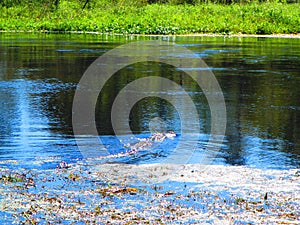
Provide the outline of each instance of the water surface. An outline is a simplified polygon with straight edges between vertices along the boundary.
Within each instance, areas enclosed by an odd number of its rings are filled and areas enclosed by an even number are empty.
[[[216,164],[245,165],[253,167],[286,169],[292,167],[300,167],[300,91],[300,39],[199,37],[154,38],[146,37],[116,37],[96,35],[73,35],[17,34],[1,33],[0,39],[0,158],[5,166],[5,160],[16,160],[20,166],[34,166],[39,160],[45,162],[48,158],[70,161],[82,158],[74,140],[72,126],[72,103],[76,85],[86,69],[100,55],[119,45],[133,41],[153,39],[162,39],[190,49],[204,60],[216,76],[225,96],[228,117],[225,141],[214,162]],[[156,62],[145,62],[128,66],[112,76],[99,95],[96,110],[97,127],[101,139],[112,154],[125,151],[123,145],[115,138],[110,119],[112,103],[119,91],[129,83],[141,77],[160,76],[170,79],[180,84],[193,100],[200,116],[200,138],[192,162],[199,162],[204,153],[210,130],[210,111],[204,94],[194,81],[178,68]],[[133,157],[126,157],[118,160],[131,163],[153,162],[167,156],[176,147],[181,130],[180,118],[174,107],[166,101],[155,97],[150,97],[137,102],[132,109],[130,117],[130,127],[136,136],[141,138],[150,136],[149,123],[153,118],[160,117],[165,121],[166,129],[175,131],[179,136],[173,140],[169,140],[152,151],[144,151]],[[175,97],[180,101],[180,93],[175,93]],[[52,167],[56,165],[44,163],[43,166]],[[178,55],[183,58],[192,56]]]

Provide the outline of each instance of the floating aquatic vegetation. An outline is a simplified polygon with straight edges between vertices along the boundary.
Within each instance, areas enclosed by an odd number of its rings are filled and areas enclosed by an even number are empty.
[[[6,183],[9,182],[15,183],[18,182],[25,182],[26,180],[26,175],[24,174],[20,174],[14,173],[16,174],[2,175],[2,178],[1,176],[0,180]]]
[[[56,168],[44,170],[25,170],[17,171],[6,169],[0,169],[1,174],[0,191],[0,211],[10,215],[9,219],[18,224],[41,224],[45,223],[56,224],[108,224],[171,224],[175,223],[188,224],[221,224],[240,224],[289,223],[300,224],[300,177],[295,176],[296,170],[285,171],[252,169],[244,167],[211,166],[204,171],[196,165],[144,165],[108,164],[96,165],[86,162],[69,165],[65,168]],[[153,174],[153,177],[161,177],[160,181],[154,184],[149,181],[149,174]],[[4,217],[1,223],[5,223]]]

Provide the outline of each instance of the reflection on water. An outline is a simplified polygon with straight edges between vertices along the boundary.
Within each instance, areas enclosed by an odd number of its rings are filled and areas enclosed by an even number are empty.
[[[171,39],[178,45],[187,47],[203,58],[217,78],[224,93],[228,116],[226,137],[215,163],[245,165],[263,168],[286,168],[299,166],[300,158],[300,91],[300,39],[242,38],[204,37],[177,37]],[[88,35],[0,34],[0,159],[16,159],[28,164],[37,158],[58,157],[69,161],[81,157],[72,135],[72,102],[76,85],[86,69],[98,56],[119,45],[131,41],[130,38]],[[200,139],[192,162],[198,162],[203,155],[210,131],[210,111],[205,97],[198,85],[178,68],[163,64],[151,62],[135,64],[122,69],[109,79],[98,98],[96,113],[97,127],[102,140],[111,154],[115,154],[126,150],[114,135],[110,120],[112,103],[118,92],[129,83],[139,78],[149,76],[162,76],[172,80],[181,85],[194,101],[200,117]],[[175,140],[164,143],[149,151],[142,151],[134,157],[129,157],[115,160],[125,162],[150,162],[159,160],[169,154],[176,146],[180,137],[181,124],[178,113],[170,103],[156,97],[150,97],[137,102],[130,113],[130,126],[134,134],[141,138],[150,135],[149,123],[155,116],[163,119],[167,130],[173,130],[180,135]],[[146,40],[151,38],[136,37],[132,40]],[[180,101],[180,92],[173,95]],[[193,57],[188,55],[178,55],[178,57]],[[202,68],[189,68],[194,71]]]

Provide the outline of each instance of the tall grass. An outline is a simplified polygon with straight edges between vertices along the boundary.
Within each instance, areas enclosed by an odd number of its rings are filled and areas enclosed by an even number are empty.
[[[93,31],[107,33],[136,34],[173,34],[206,33],[233,34],[241,33],[246,34],[276,34],[281,33],[285,34],[300,33],[300,3],[289,4],[276,1],[259,3],[258,1],[254,2],[246,3],[246,0],[239,0],[239,3],[225,4],[216,4],[206,0],[193,0],[190,5],[182,0],[164,0],[168,3],[158,3],[149,4],[149,0],[106,0],[92,0],[88,3],[86,8],[82,9],[85,1],[73,0],[60,0],[58,5],[53,5],[53,0],[40,1],[38,5],[28,4],[29,0],[19,0],[19,4],[4,5],[0,6],[0,30],[45,31]],[[224,3],[229,3],[224,0],[215,0]]]

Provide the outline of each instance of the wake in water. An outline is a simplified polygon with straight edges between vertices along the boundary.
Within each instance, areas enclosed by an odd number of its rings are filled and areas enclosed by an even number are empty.
[[[143,138],[138,140],[140,141],[132,145],[128,143],[127,145],[124,145],[124,147],[130,149],[125,152],[130,155],[131,154],[137,153],[140,150],[145,150],[149,149],[158,142],[162,142],[166,140],[167,139],[172,139],[177,136],[176,135],[175,132],[171,131],[170,132],[164,133],[157,132],[153,134],[148,138]]]
[[[135,156],[142,152],[144,150],[149,150],[149,151],[155,148],[160,144],[166,142],[166,140],[173,140],[177,136],[175,132],[174,131],[170,131],[165,133],[161,132],[156,132],[147,138],[138,138],[139,141],[133,144],[128,143],[123,146],[126,150],[125,152],[122,152],[102,157],[97,158],[97,160],[113,159],[130,157]]]

